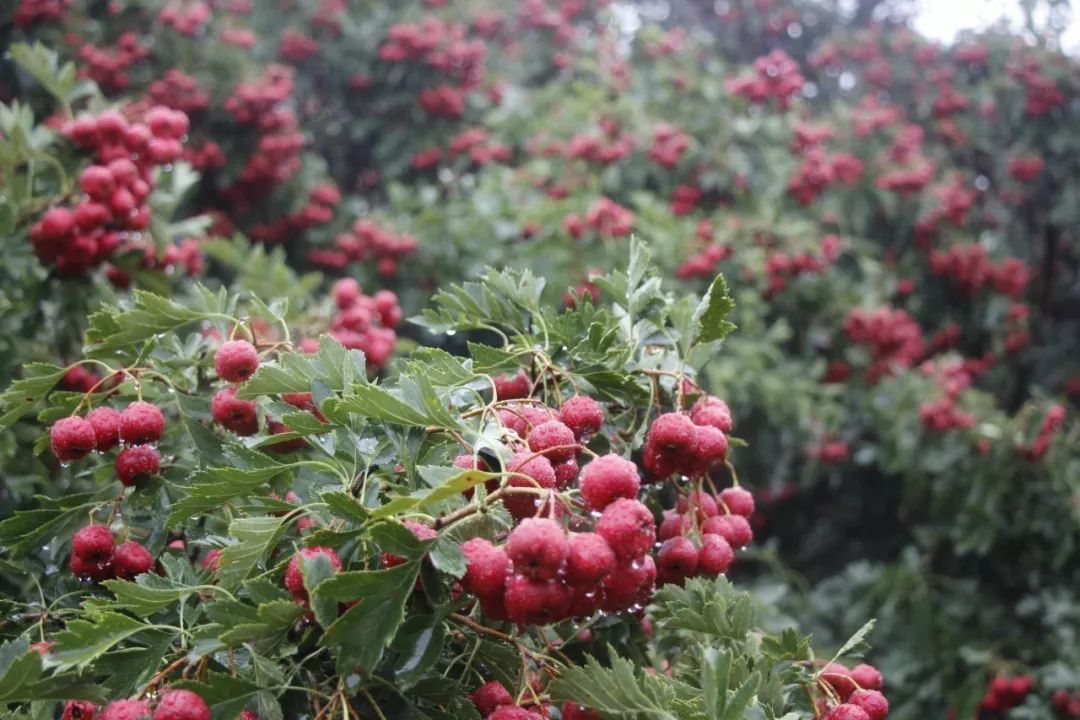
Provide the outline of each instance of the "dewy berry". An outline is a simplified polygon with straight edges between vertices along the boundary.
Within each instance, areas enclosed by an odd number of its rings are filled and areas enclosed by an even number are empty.
[[[152,720],[210,720],[211,716],[210,710],[206,702],[197,694],[189,690],[175,689],[166,692],[159,701],[152,715]]]
[[[521,399],[529,396],[531,389],[531,382],[524,370],[519,370],[517,374],[513,376],[502,375],[494,378],[495,391],[499,400],[508,400]]]
[[[117,578],[132,580],[137,575],[149,572],[153,569],[154,563],[153,557],[145,547],[133,541],[126,541],[116,548],[113,561],[113,567]]]
[[[73,700],[66,703],[60,720],[94,720],[98,709],[97,704],[87,701],[77,700]]]
[[[576,439],[572,430],[560,421],[552,420],[534,426],[528,437],[529,448],[536,453],[542,453],[554,463],[559,463],[573,460],[577,454]]]
[[[95,720],[143,720],[151,716],[149,704],[145,701],[130,699],[126,699],[110,702]]]
[[[719,499],[727,508],[730,513],[747,517],[751,516],[755,509],[755,504],[753,495],[748,491],[740,487],[729,487],[720,492]]]
[[[494,546],[488,540],[481,538],[472,538],[461,545],[466,561],[466,573],[461,582],[465,590],[481,597],[499,595],[503,592],[510,565],[509,558],[503,548]]]
[[[148,445],[135,445],[121,450],[117,455],[114,465],[116,476],[125,487],[132,487],[139,481],[158,473],[160,469],[160,457],[156,449]]]
[[[62,462],[69,462],[81,459],[93,451],[96,446],[97,438],[93,425],[84,418],[72,416],[57,420],[50,430],[50,447],[56,458]]]
[[[531,579],[523,575],[513,574],[507,581],[503,599],[506,612],[509,620],[520,625],[544,625],[565,618],[570,602],[570,593],[565,583],[555,580],[544,581]]]
[[[667,580],[678,583],[691,576],[697,571],[699,559],[699,552],[690,539],[683,536],[678,536],[663,542],[657,555],[656,562],[659,576]]]
[[[514,571],[535,580],[551,580],[558,574],[566,560],[569,550],[565,531],[560,524],[550,519],[538,518],[529,518],[522,521],[510,534],[506,544],[506,552],[513,564]]]
[[[616,557],[607,541],[601,536],[595,533],[574,533],[569,540],[569,549],[566,565],[566,579],[569,584],[581,587],[591,588],[613,571],[616,565]]]
[[[722,536],[713,534],[703,534],[702,542],[698,557],[698,571],[702,574],[709,576],[715,576],[726,573],[734,559],[734,551],[729,543]]]
[[[888,713],[889,709],[888,699],[879,691],[871,689],[861,689],[853,692],[848,700],[849,703],[858,707],[865,711],[871,720],[883,720]]]
[[[245,340],[234,340],[222,344],[215,353],[214,363],[216,371],[220,379],[233,383],[241,383],[252,377],[259,365],[259,360],[256,348],[249,342]]]
[[[720,535],[729,542],[733,548],[743,548],[753,540],[753,533],[749,523],[746,518],[740,515],[727,514],[709,518],[702,526],[703,532]]]
[[[258,430],[258,422],[256,405],[253,401],[237,399],[235,396],[238,390],[237,386],[229,386],[218,391],[214,396],[211,402],[211,414],[215,423],[241,436],[249,436],[255,434]]]
[[[826,720],[870,720],[868,713],[860,707],[847,703],[841,703],[832,708],[826,716]]]
[[[515,474],[506,482],[509,488],[552,489],[558,484],[554,469],[550,461],[545,457],[526,450],[517,453],[509,459],[506,465],[507,471]],[[518,520],[535,515],[540,507],[540,500],[536,494],[528,493],[509,494],[504,500],[504,504],[512,516]]]
[[[142,401],[137,401],[129,404],[121,414],[119,425],[119,440],[126,445],[133,445],[155,443],[159,441],[164,432],[165,423],[163,414],[158,407],[150,403]]]
[[[596,532],[607,541],[619,560],[632,560],[646,554],[655,541],[655,523],[651,512],[641,503],[633,499],[621,498],[610,504],[602,513],[596,525]]]
[[[422,541],[433,540],[438,536],[437,532],[428,526],[418,522],[410,520],[406,520],[403,524],[405,528],[409,530],[414,537]],[[388,568],[397,566],[406,563],[406,558],[383,552],[381,558],[383,567]]]
[[[504,706],[497,709],[491,714],[485,720],[543,720],[543,716],[539,714],[517,706]]]
[[[513,698],[505,687],[499,681],[489,681],[481,686],[471,693],[470,699],[482,717],[487,717],[500,707],[514,704]]]
[[[881,672],[874,666],[867,664],[860,664],[850,669],[850,673],[851,677],[860,688],[870,690],[881,690],[883,686],[883,677]]]
[[[607,454],[589,462],[581,472],[579,479],[579,489],[588,509],[596,511],[601,511],[617,499],[622,498],[632,499],[636,498],[640,485],[637,468],[635,464],[615,454]]]
[[[105,525],[89,525],[78,530],[73,537],[72,544],[72,553],[84,559],[97,562],[112,559],[115,549],[115,543],[112,534]]]
[[[306,606],[308,602],[308,593],[305,587],[303,574],[300,564],[300,557],[313,558],[323,554],[328,558],[335,572],[341,570],[342,564],[335,551],[328,547],[315,546],[302,549],[290,559],[284,578],[285,586],[297,603]]]
[[[569,398],[559,410],[559,419],[572,430],[577,440],[581,441],[600,430],[604,419],[604,413],[600,403],[587,396],[580,395]]]
[[[120,413],[112,407],[98,407],[88,413],[86,419],[93,427],[95,434],[95,447],[98,452],[105,452],[116,446],[119,441],[119,429]]]

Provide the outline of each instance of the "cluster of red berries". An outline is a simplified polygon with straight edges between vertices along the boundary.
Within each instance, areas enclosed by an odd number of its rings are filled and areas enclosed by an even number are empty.
[[[988,713],[1000,713],[1005,712],[1021,704],[1024,700],[1034,689],[1034,680],[1028,675],[1007,676],[1000,675],[991,679],[984,694],[979,703],[979,710]]]
[[[320,49],[319,43],[314,39],[303,33],[292,30],[286,30],[281,35],[279,47],[279,58],[293,62],[301,62],[315,55]]]
[[[676,276],[683,279],[698,277],[703,278],[711,278],[715,276],[718,265],[733,255],[734,251],[730,246],[715,243],[711,243],[698,253],[687,258],[676,270]]]
[[[726,84],[728,92],[741,97],[754,104],[764,104],[774,100],[780,110],[789,109],[793,97],[803,88],[804,80],[797,62],[780,49],[772,52],[755,60],[752,73],[741,77],[729,79]]]
[[[337,187],[328,181],[315,185],[311,190],[306,204],[297,210],[267,223],[252,225],[248,231],[251,237],[267,243],[281,243],[293,238],[297,234],[313,227],[329,224],[333,219],[335,209],[341,201],[341,194]]]
[[[1009,160],[1008,165],[1008,171],[1011,177],[1015,180],[1022,183],[1032,183],[1040,176],[1045,166],[1045,162],[1041,157],[1035,156],[1019,156]]]
[[[809,251],[798,253],[788,253],[778,250],[770,251],[766,257],[765,268],[766,280],[765,298],[771,298],[784,291],[789,283],[804,275],[821,275],[828,265],[834,262],[839,255],[840,241],[836,235],[828,234],[821,239],[819,255]]]
[[[195,37],[210,19],[212,13],[209,5],[203,2],[176,2],[170,0],[160,11],[158,19],[164,27],[169,28],[178,33],[187,37]]]
[[[331,335],[347,348],[361,350],[365,355],[367,364],[376,369],[386,365],[392,355],[396,341],[396,327],[402,319],[402,313],[396,293],[388,290],[380,290],[371,295],[365,294],[357,281],[351,278],[345,278],[334,284],[333,295],[337,312],[331,319],[329,331]]]
[[[401,260],[415,253],[418,247],[418,241],[411,235],[393,232],[368,219],[358,219],[353,224],[349,232],[339,234],[334,240],[334,249],[321,249],[309,251],[308,257],[310,261],[323,267],[336,270],[344,269],[350,262],[359,263],[375,263],[378,274],[382,277],[389,278],[396,275]]]
[[[562,144],[556,141],[535,141],[530,144],[532,153],[548,157],[563,156],[569,159],[576,159],[601,165],[610,165],[629,155],[634,146],[633,138],[629,133],[625,133],[616,122],[603,123],[602,134],[581,133],[574,135],[568,143]]]
[[[1023,456],[1032,461],[1041,459],[1049,449],[1050,443],[1054,434],[1060,430],[1066,417],[1066,411],[1063,405],[1054,405],[1046,413],[1035,438],[1029,446],[1021,448]]]
[[[149,50],[141,44],[137,36],[129,31],[119,35],[112,47],[98,47],[88,44],[82,46],[79,51],[79,58],[86,64],[79,68],[79,76],[91,79],[107,92],[118,92],[126,89],[130,83],[128,69],[132,64],[149,56]]]
[[[478,713],[486,720],[541,720],[550,717],[548,704],[536,705],[519,705],[505,687],[497,681],[489,681],[471,693],[470,698]],[[600,716],[595,712],[583,709],[573,703],[567,702],[562,705],[560,716],[563,720],[599,720]],[[526,702],[529,697],[530,693],[525,693]]]
[[[1023,261],[1016,258],[1007,258],[997,265],[991,261],[985,248],[977,243],[954,245],[946,250],[931,249],[928,258],[931,272],[935,275],[948,277],[959,290],[968,296],[972,296],[987,285],[992,285],[996,291],[1008,297],[1017,298],[1023,294],[1030,280],[1031,272]]]
[[[673,412],[660,415],[650,424],[642,454],[644,467],[651,482],[659,482],[674,474],[700,477],[706,474],[712,465],[726,459],[728,448],[727,434],[732,428],[731,412],[721,399],[705,395],[696,401],[689,414]]]
[[[856,157],[847,153],[826,154],[822,147],[812,147],[802,151],[802,161],[788,181],[787,191],[800,205],[807,206],[817,199],[828,186],[836,183],[850,185],[856,183],[863,174],[863,162]]]
[[[175,109],[190,114],[204,110],[210,105],[210,96],[208,92],[200,87],[197,79],[176,68],[170,68],[161,77],[151,82],[148,88],[148,94],[151,100],[157,104]]]
[[[882,675],[873,665],[861,664],[849,669],[838,663],[829,663],[820,671],[820,677],[832,690],[840,701],[831,708],[825,716],[826,720],[882,720],[887,716],[889,709],[888,701],[882,692],[883,684]]]
[[[129,404],[122,412],[103,406],[90,411],[85,418],[73,415],[56,421],[50,429],[50,447],[56,458],[63,464],[81,459],[92,452],[107,452],[120,444],[125,445],[117,455],[114,464],[116,476],[124,486],[131,487],[141,480],[158,473],[160,469],[160,457],[153,445],[160,440],[165,428],[164,416],[158,407],[148,402],[136,401]]]
[[[675,509],[666,511],[658,533],[662,543],[657,554],[658,584],[672,583],[681,585],[687,578],[698,576],[714,577],[727,572],[735,558],[735,549],[742,548],[752,542],[753,534],[749,519],[755,508],[754,496],[743,488],[737,486],[723,489],[717,497],[705,492],[696,491],[680,498]],[[697,543],[693,542],[695,537],[701,540]]]
[[[256,371],[260,363],[258,352],[253,344],[245,340],[231,340],[221,344],[215,353],[214,364],[218,377],[231,384],[216,393],[211,402],[211,414],[214,422],[240,436],[249,436],[258,432],[257,408],[254,402],[237,398],[238,385],[247,381]],[[316,412],[309,392],[281,396],[284,401],[306,410]],[[292,452],[307,446],[301,437],[276,443],[267,447],[276,452]],[[267,430],[271,435],[289,432],[289,428],[281,422],[267,418]]]
[[[130,122],[118,112],[108,111],[97,116],[81,115],[64,127],[64,133],[79,148],[95,151],[98,163],[85,168],[80,177],[81,198],[73,207],[59,206],[50,209],[31,227],[30,238],[37,258],[66,275],[81,275],[110,258],[128,239],[128,231],[144,231],[150,223],[150,211],[147,201],[154,187],[153,168],[179,160],[183,150],[181,140],[189,127],[185,113],[158,106],[147,112],[142,122]]]
[[[89,525],[78,530],[73,537],[70,564],[73,574],[79,578],[96,582],[112,578],[131,579],[140,574],[150,572],[154,566],[154,559],[146,548],[134,541],[129,540],[117,545],[108,527],[104,525]]]
[[[482,166],[495,162],[505,162],[511,159],[511,147],[492,141],[489,133],[484,128],[467,128],[450,139],[446,149],[445,156],[450,162],[460,158],[467,158],[469,162],[477,166]],[[414,169],[423,170],[437,166],[445,157],[442,147],[435,146],[416,153],[412,158],[410,164]]]
[[[672,168],[676,166],[683,155],[690,145],[690,137],[680,128],[665,123],[656,128],[653,135],[653,142],[648,152],[649,159],[665,168]]]
[[[126,699],[112,701],[100,710],[96,704],[85,701],[69,701],[65,706],[61,720],[140,720],[147,717],[153,720],[211,720],[211,709],[199,694],[188,690],[174,689],[164,692],[154,707],[148,700]],[[240,715],[240,720],[257,720],[256,715],[246,710]]]
[[[13,23],[18,27],[25,28],[37,23],[58,22],[62,20],[73,0],[22,0],[12,19]]]
[[[593,230],[598,236],[615,238],[628,236],[632,230],[634,221],[634,213],[627,208],[620,205],[605,196],[595,200],[583,219],[575,214],[568,215],[564,220],[564,227],[574,240],[580,238],[587,228]]]
[[[866,371],[867,381],[873,383],[890,374],[893,368],[910,368],[923,357],[925,350],[922,330],[917,321],[903,309],[882,307],[874,309],[852,309],[845,322],[844,330],[850,340],[854,343],[866,346],[871,354],[871,363]]]
[[[1051,697],[1051,703],[1053,708],[1059,713],[1069,718],[1073,718],[1080,717],[1080,691],[1071,691],[1063,689],[1055,690]]]
[[[850,455],[850,446],[846,443],[831,434],[827,434],[816,443],[806,448],[805,453],[808,459],[814,460],[826,464],[834,464],[845,461]]]

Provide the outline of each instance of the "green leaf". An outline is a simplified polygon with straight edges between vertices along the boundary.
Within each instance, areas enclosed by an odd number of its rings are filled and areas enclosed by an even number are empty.
[[[328,557],[321,552],[313,556],[298,554],[304,587],[308,592],[311,599],[311,606],[317,621],[324,627],[331,625],[337,617],[337,603],[330,599],[323,596],[312,596],[312,590],[321,583],[335,574],[335,570]]]
[[[66,629],[56,634],[55,641],[50,653],[50,658],[62,669],[87,666],[103,654],[119,643],[136,634],[151,629],[160,629],[155,626],[148,625],[122,614],[113,612],[91,614],[92,621],[84,619],[72,620],[68,622]]]
[[[11,517],[0,522],[0,546],[6,547],[14,557],[37,547],[52,537],[70,535],[69,529],[85,523],[87,512],[99,504],[96,493],[82,493],[54,499],[40,497],[36,498],[42,507],[35,509],[17,512]]]
[[[137,577],[134,582],[121,580],[109,580],[101,583],[113,593],[116,599],[109,605],[113,608],[126,610],[140,617],[146,617],[185,598],[194,592],[194,589],[170,579],[151,573],[146,573]]]
[[[515,372],[520,366],[520,362],[517,356],[507,351],[476,343],[469,342],[467,347],[474,362],[474,370],[479,373],[494,375],[509,372]]]
[[[185,325],[207,317],[208,313],[143,290],[135,290],[129,305],[122,308],[109,306],[91,315],[86,337],[87,353],[99,354],[148,340],[158,334],[174,331]]]
[[[206,673],[201,681],[181,681],[173,683],[174,687],[193,691],[200,695],[212,709],[214,717],[227,718],[236,718],[245,708],[249,701],[260,690],[260,686],[241,676],[235,677],[228,674],[210,671]]]
[[[413,590],[420,565],[416,562],[408,562],[387,570],[342,572],[321,583],[315,590],[312,597],[340,602],[359,601],[327,628],[319,643],[332,649],[337,658],[338,671],[343,673],[357,671],[364,673],[373,672],[385,648],[393,638],[404,620],[404,607]]]
[[[725,708],[732,662],[731,653],[707,645],[703,650],[701,674],[701,685],[706,715],[711,718],[719,717]]]
[[[460,495],[467,489],[490,479],[500,478],[498,474],[473,470],[463,471],[455,468],[425,467],[420,469],[421,473],[426,473],[432,484],[438,483],[430,490],[421,490],[409,495],[396,497],[372,511],[372,518],[386,518],[428,506],[446,499]]]
[[[389,391],[374,385],[355,386],[353,396],[334,403],[334,412],[341,410],[352,414],[387,422],[402,425],[423,427],[432,424],[429,417],[398,398]]]
[[[607,716],[636,718],[646,716],[660,720],[680,720],[671,711],[674,689],[667,686],[665,678],[659,678],[660,683],[647,683],[635,675],[633,663],[617,655],[613,647],[609,653],[612,663],[611,668],[604,668],[593,656],[586,656],[585,665],[565,668],[549,687],[552,697],[559,701],[571,701]]]
[[[287,526],[283,517],[266,516],[238,518],[229,525],[229,533],[239,541],[222,549],[217,577],[218,582],[222,587],[230,590],[239,586],[264,559],[270,549],[278,543]]]
[[[691,344],[712,342],[722,339],[736,329],[735,325],[724,318],[734,309],[735,304],[730,295],[723,275],[717,275],[695,310],[693,315],[694,329],[691,340]]]
[[[397,654],[394,670],[397,681],[406,689],[424,677],[437,662],[442,652],[446,636],[446,625],[444,619],[435,615],[415,615],[404,622],[392,644],[392,648]]]
[[[739,720],[746,717],[746,712],[756,695],[760,682],[760,675],[755,672],[750,675],[727,701],[723,714],[719,716],[719,720]]]
[[[218,507],[233,498],[247,496],[259,486],[277,475],[300,466],[304,463],[287,463],[246,469],[223,467],[209,468],[196,472],[192,477],[187,496],[174,503],[166,521],[168,525],[180,524],[193,515],[201,514]]]
[[[868,647],[867,640],[876,623],[876,619],[870,619],[843,644],[835,654],[830,662],[835,662],[840,658],[852,654],[861,654],[865,652]]]
[[[0,407],[4,411],[0,418],[0,430],[7,430],[18,420],[33,409],[35,405],[47,395],[63,377],[67,369],[55,365],[42,363],[30,363],[24,367],[24,377],[12,383],[0,397]]]

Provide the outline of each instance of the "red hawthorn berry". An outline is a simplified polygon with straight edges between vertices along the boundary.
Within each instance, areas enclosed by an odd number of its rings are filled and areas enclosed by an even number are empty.
[[[554,468],[546,457],[527,451],[520,451],[510,458],[506,466],[508,472],[517,473],[508,480],[507,485],[512,488],[517,487],[540,488],[553,489],[557,483]],[[535,515],[541,504],[539,497],[533,494],[521,493],[510,495],[504,499],[504,505],[512,516],[518,520]]]
[[[826,720],[869,720],[869,716],[867,712],[860,707],[847,703],[842,703],[831,709],[826,716]]]
[[[47,211],[41,219],[40,228],[41,235],[46,239],[51,240],[60,240],[69,234],[74,228],[75,223],[73,214],[68,208],[60,207],[55,207]]]
[[[219,548],[213,548],[207,552],[201,562],[202,567],[208,569],[212,572],[216,573],[220,567],[222,550]]]
[[[119,441],[119,430],[120,412],[110,407],[98,407],[88,413],[86,419],[94,429],[95,435],[95,447],[97,451],[102,452],[108,451],[117,445]]]
[[[326,419],[316,406],[311,392],[304,392],[302,393],[285,393],[281,395],[281,400],[286,403],[298,409],[310,412],[323,423]]]
[[[197,694],[191,691],[182,689],[169,690],[163,695],[153,713],[152,720],[210,720],[211,716],[210,710],[206,702]]]
[[[676,507],[676,511],[681,514],[688,515],[692,507],[695,511],[699,522],[703,523],[709,518],[718,515],[718,507],[715,498],[707,492],[695,491],[686,496],[679,497]]]
[[[426,525],[415,521],[407,520],[402,524],[420,541],[437,539],[437,532]],[[384,568],[390,568],[406,563],[406,558],[400,557],[383,551],[382,556],[382,563]]]
[[[477,598],[482,612],[487,618],[497,621],[504,622],[509,620],[505,607],[504,598],[504,594],[501,590],[499,593],[492,595],[478,595]]]
[[[854,691],[848,700],[849,703],[863,709],[868,715],[870,720],[883,720],[888,713],[889,709],[888,699],[878,690],[868,690],[864,689]]]
[[[622,498],[635,499],[640,488],[640,482],[636,464],[615,454],[611,453],[592,460],[583,468],[579,479],[579,489],[588,509],[595,511],[601,511],[617,499]]]
[[[595,711],[585,709],[571,702],[567,702],[563,704],[561,714],[562,720],[601,720],[601,716]]]
[[[238,720],[260,720],[256,713],[248,709],[244,709],[239,716]]]
[[[584,588],[591,589],[615,569],[616,561],[615,554],[606,540],[596,533],[575,533],[569,537],[569,550],[566,563],[566,581],[572,585]]]
[[[881,672],[874,666],[867,664],[859,664],[852,668],[850,672],[852,678],[860,688],[868,690],[881,690],[883,686],[883,677]]]
[[[539,714],[517,706],[504,706],[497,709],[491,714],[485,720],[543,720],[543,716]]]
[[[131,445],[154,443],[159,441],[164,431],[165,423],[162,411],[156,406],[150,403],[142,401],[137,401],[129,404],[121,414],[119,424],[119,439],[123,444]]]
[[[93,451],[96,446],[96,434],[93,425],[84,418],[73,416],[57,420],[50,429],[50,447],[55,457],[63,463],[74,461],[81,459]]]
[[[515,376],[503,375],[493,378],[493,379],[498,400],[508,400],[525,398],[529,396],[531,389],[531,382],[522,368]]]
[[[149,704],[147,702],[133,699],[124,699],[111,702],[106,706],[100,715],[96,720],[143,720],[151,715]]]
[[[303,437],[291,438],[293,439],[284,440],[268,445],[266,448],[276,453],[287,453],[299,451],[307,447],[307,442]],[[267,430],[270,435],[287,433],[293,431],[288,426],[281,422],[274,420],[267,420]]]
[[[726,434],[731,432],[733,425],[730,409],[724,401],[712,396],[703,396],[696,401],[690,412],[690,417],[694,424],[714,427]]]
[[[103,561],[111,561],[115,551],[115,541],[108,527],[104,525],[90,525],[79,529],[73,536],[72,545],[72,554],[86,560],[98,562]]]
[[[710,518],[703,524],[702,529],[703,533],[720,535],[734,548],[743,548],[753,540],[753,532],[747,519],[740,515],[727,514]]]
[[[555,464],[553,467],[556,479],[556,487],[561,490],[570,486],[577,477],[579,473],[579,466],[576,459],[571,459]]]
[[[489,681],[481,686],[471,693],[470,698],[480,715],[486,718],[499,707],[514,704],[514,700],[507,689],[499,681]]]
[[[60,720],[94,720],[98,709],[98,705],[89,701],[73,700],[66,703]]]
[[[216,371],[220,379],[233,383],[241,383],[252,377],[259,365],[259,360],[256,348],[249,342],[245,340],[234,340],[222,344],[215,353],[214,363]]]
[[[557,420],[551,420],[535,426],[528,435],[528,446],[535,453],[542,453],[554,463],[559,463],[573,460],[577,454],[576,438],[573,432],[568,426]]]
[[[665,511],[664,516],[658,530],[658,539],[662,541],[690,532],[693,527],[693,519],[674,511]]]
[[[734,559],[734,552],[730,544],[722,536],[714,534],[705,534],[702,538],[702,543],[698,558],[698,571],[702,574],[712,577],[726,573]]]
[[[514,571],[534,580],[551,580],[558,574],[566,560],[569,552],[565,529],[556,521],[544,518],[526,518],[510,533],[505,547],[506,553],[512,562]]]
[[[556,580],[535,580],[519,574],[511,574],[507,580],[503,600],[507,616],[510,621],[520,625],[545,625],[564,618],[569,608],[570,596],[567,586],[563,582]]]
[[[687,415],[672,412],[663,414],[657,417],[650,426],[647,435],[647,442],[665,450],[673,452],[689,453],[693,448],[695,425]]]
[[[821,677],[832,686],[843,701],[847,700],[855,689],[855,684],[852,679],[849,669],[838,663],[829,663],[821,670]],[[858,720],[855,717],[848,720]],[[843,718],[833,720],[844,720]]]
[[[148,550],[139,543],[132,541],[127,541],[116,547],[113,564],[116,577],[123,579],[132,579],[137,575],[149,572],[153,569],[154,559]]]
[[[646,555],[632,561],[622,563],[602,581],[600,607],[607,612],[619,612],[637,605],[643,605],[649,601],[657,575],[655,563],[651,555]]]
[[[114,465],[115,473],[117,477],[125,487],[132,487],[140,480],[147,478],[158,473],[160,469],[160,458],[157,450],[148,445],[136,445],[121,450],[117,455]]]
[[[695,426],[693,456],[689,464],[696,473],[705,474],[713,464],[721,462],[725,459],[728,451],[728,442],[724,433],[714,427],[707,426]]]
[[[699,552],[690,539],[682,536],[678,536],[663,542],[657,554],[656,562],[659,572],[677,581],[694,575],[697,569],[699,560]]]
[[[214,422],[241,436],[249,436],[255,434],[258,430],[258,424],[256,404],[252,401],[237,399],[235,396],[238,390],[237,386],[229,386],[218,391],[214,396],[211,402],[211,412]]]
[[[730,513],[747,517],[751,516],[755,509],[755,503],[753,495],[748,491],[741,487],[730,487],[720,491],[719,498],[728,509]]]
[[[629,561],[644,555],[652,546],[656,539],[654,518],[648,508],[637,500],[621,498],[616,500],[604,509],[596,525],[596,532],[606,540],[620,561]]]
[[[472,538],[461,545],[466,561],[467,567],[465,576],[461,580],[462,586],[465,590],[481,597],[499,595],[503,592],[510,564],[509,558],[503,548],[494,546],[488,540],[481,538]]]
[[[80,177],[80,187],[84,193],[94,200],[101,202],[108,200],[115,189],[115,179],[107,167],[96,165],[92,165],[85,168]]]
[[[308,592],[304,585],[303,573],[299,561],[301,556],[308,558],[313,558],[319,555],[325,555],[329,560],[335,572],[340,571],[342,567],[341,561],[332,548],[320,546],[303,548],[290,559],[284,578],[284,585],[297,603],[306,606],[308,601]]]
[[[362,289],[358,281],[353,278],[342,278],[335,283],[332,290],[333,297],[338,308],[342,310],[348,309],[358,302],[362,294]]]
[[[604,418],[604,413],[600,404],[595,400],[587,396],[578,395],[570,398],[564,403],[559,411],[559,418],[574,434],[579,441],[584,439],[601,429]]]

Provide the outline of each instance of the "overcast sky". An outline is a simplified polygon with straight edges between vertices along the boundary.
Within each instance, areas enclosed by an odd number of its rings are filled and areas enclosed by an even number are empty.
[[[914,23],[917,30],[926,35],[942,41],[951,41],[960,30],[972,28],[983,28],[1004,18],[1014,27],[1019,27],[1022,23],[1022,16],[1017,0],[921,0],[919,12]],[[1073,13],[1073,20],[1063,38],[1063,46],[1072,53],[1080,49],[1080,24],[1076,20],[1077,13]]]

